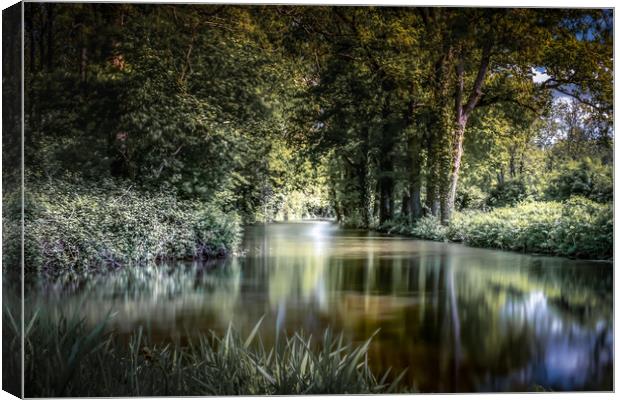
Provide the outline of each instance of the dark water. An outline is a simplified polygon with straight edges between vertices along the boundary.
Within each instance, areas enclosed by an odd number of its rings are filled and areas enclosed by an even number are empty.
[[[272,342],[276,332],[301,330],[318,335],[328,326],[353,341],[363,341],[379,328],[370,351],[370,362],[377,373],[391,367],[399,371],[408,367],[406,380],[423,392],[504,391],[534,390],[537,385],[554,390],[612,390],[613,342],[612,307],[612,264],[533,256],[471,248],[459,245],[413,240],[339,228],[327,222],[304,222],[248,227],[244,241],[245,255],[209,265],[185,264],[132,268],[96,278],[42,284],[39,298],[47,306],[80,313],[93,323],[101,319],[109,309],[114,313],[113,326],[122,332],[130,332],[139,325],[149,326],[156,338],[161,340],[213,330],[222,331],[231,323],[243,332],[249,332],[262,315],[266,315],[260,333],[267,343]]]

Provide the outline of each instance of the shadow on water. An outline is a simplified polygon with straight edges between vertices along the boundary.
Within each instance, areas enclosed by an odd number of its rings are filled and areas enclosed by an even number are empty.
[[[267,344],[275,342],[278,333],[302,330],[309,333],[321,333],[327,326],[344,333],[346,339],[359,343],[380,329],[368,354],[373,368],[379,373],[387,368],[408,369],[407,382],[426,392],[531,390],[538,385],[551,390],[612,390],[613,356],[612,295],[612,264],[599,263],[470,248],[459,245],[391,237],[357,230],[344,230],[329,222],[283,223],[248,227],[244,238],[244,256],[208,263],[178,263],[129,268],[97,276],[43,279],[32,286],[41,307],[79,313],[94,325],[108,309],[116,313],[111,327],[124,334],[147,325],[157,340],[171,340],[211,330],[223,332],[230,323],[247,333],[264,314],[261,334]]]

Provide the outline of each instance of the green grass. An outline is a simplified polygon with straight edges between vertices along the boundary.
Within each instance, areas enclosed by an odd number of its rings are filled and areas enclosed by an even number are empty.
[[[389,371],[378,379],[369,368],[367,352],[371,339],[356,347],[344,343],[342,335],[336,336],[328,329],[316,344],[312,337],[299,333],[283,337],[272,349],[264,346],[259,334],[260,321],[248,336],[243,338],[231,327],[223,336],[212,333],[193,338],[183,343],[158,344],[151,341],[148,333],[140,329],[127,338],[106,330],[106,320],[91,328],[78,318],[48,315],[35,311],[25,319],[25,384],[27,397],[87,396],[244,395],[370,393],[385,393],[404,389],[398,385],[403,374],[392,380]],[[14,374],[6,379],[19,379],[19,328],[9,309],[5,307],[3,327],[8,352],[4,354],[4,366]]]

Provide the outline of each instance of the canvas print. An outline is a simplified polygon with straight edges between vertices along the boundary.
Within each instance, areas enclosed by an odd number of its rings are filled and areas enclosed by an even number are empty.
[[[19,397],[155,396],[613,391],[613,9],[298,5],[96,3],[25,2],[3,10],[3,256],[3,389]]]

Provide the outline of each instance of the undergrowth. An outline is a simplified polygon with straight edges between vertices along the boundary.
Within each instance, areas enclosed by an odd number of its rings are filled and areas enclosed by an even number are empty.
[[[455,213],[448,226],[443,226],[435,216],[425,216],[413,225],[406,221],[392,221],[383,225],[380,229],[392,233],[401,234],[429,240],[462,242],[470,246],[490,248],[582,258],[609,259],[613,257],[613,208],[611,203],[601,204],[582,197],[573,197],[563,202],[549,201],[524,202],[512,207],[501,207],[486,211],[468,211]]]
[[[192,259],[211,258],[231,253],[239,241],[241,231],[239,218],[233,213],[226,213],[213,204],[192,200],[182,200],[171,194],[163,192],[142,192],[129,186],[120,186],[114,183],[96,185],[72,184],[65,182],[56,181],[27,187],[25,201],[25,265],[27,270],[85,269],[102,266],[117,266],[142,263],[163,259]],[[3,221],[6,238],[4,242],[4,265],[16,265],[19,259],[20,208],[21,200],[17,194],[10,194],[4,200],[6,209]]]

